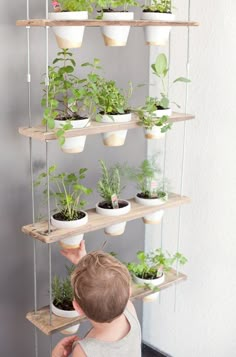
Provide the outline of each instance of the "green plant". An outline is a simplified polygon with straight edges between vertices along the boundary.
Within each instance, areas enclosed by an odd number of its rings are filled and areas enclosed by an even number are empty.
[[[50,195],[55,201],[56,210],[59,215],[59,220],[69,221],[78,219],[82,217],[80,210],[86,205],[86,201],[81,199],[81,194],[89,195],[93,190],[82,185],[80,181],[85,178],[86,168],[79,169],[78,174],[72,173],[64,173],[56,174],[56,165],[50,167],[48,173],[41,173],[35,182],[35,186],[40,185],[44,180],[47,185],[47,177],[49,174],[50,186]],[[47,193],[46,189],[44,192]]]
[[[161,172],[158,165],[156,156],[151,157],[153,158],[146,159],[142,161],[140,165],[136,168],[132,168],[130,167],[126,168],[128,177],[137,184],[137,188],[141,195],[145,198],[158,198],[167,199],[167,195],[166,184],[164,180],[160,176]]]
[[[67,275],[65,279],[62,279],[55,275],[52,282],[52,291],[53,303],[57,308],[65,310],[74,310],[72,302],[73,300],[73,289],[71,283],[70,277],[75,268],[75,266],[74,265],[70,266],[66,266]]]
[[[99,15],[99,18],[103,18],[102,17],[103,12],[108,10],[110,11],[119,7],[122,7],[124,12],[127,12],[129,7],[134,6],[138,6],[138,2],[137,2],[134,0],[96,0],[96,5],[100,10],[101,8],[101,15]]]
[[[48,67],[49,81],[48,86],[44,87],[43,92],[43,97],[41,103],[42,107],[44,107],[43,124],[48,126],[49,129],[54,129],[55,125],[55,119],[66,121],[56,132],[60,145],[63,145],[65,141],[65,132],[70,129],[72,129],[71,120],[77,120],[84,119],[84,115],[89,118],[93,110],[91,103],[89,104],[87,98],[91,95],[87,91],[86,86],[83,85],[86,79],[81,79],[75,75],[76,63],[71,52],[67,49],[62,49],[57,55],[53,62],[53,65]]]
[[[170,0],[146,0],[145,3],[145,5],[143,7],[144,11],[151,12],[167,13],[171,13],[172,11],[172,1]]]
[[[137,252],[137,257],[139,261],[138,263],[132,262],[128,263],[127,266],[129,272],[142,279],[152,280],[161,277],[164,272],[168,272],[170,270],[174,263],[178,263],[180,265],[184,265],[188,260],[181,254],[177,252],[175,255],[171,255],[171,254],[167,252],[165,253],[159,248],[150,253],[146,253],[142,251]]]
[[[139,124],[143,126],[146,129],[151,129],[155,126],[160,127],[161,133],[164,133],[171,129],[172,124],[168,121],[169,117],[165,115],[161,117],[157,117],[156,114],[158,103],[157,99],[152,97],[147,97],[146,100],[145,105],[137,109],[136,111],[138,115],[139,120]]]
[[[100,195],[104,200],[105,201],[109,203],[112,203],[112,197],[115,193],[118,199],[122,190],[121,186],[120,173],[118,168],[116,167],[111,167],[109,170],[106,166],[105,162],[102,160],[99,161],[102,170],[102,174],[101,178],[98,182],[97,187],[98,192]]]
[[[160,79],[161,83],[161,91],[160,96],[161,94],[161,99],[156,99],[156,103],[157,109],[165,109],[169,108],[170,102],[168,96],[167,83],[166,83],[168,71],[169,71],[166,54],[162,53],[157,56],[155,63],[151,65],[152,71],[153,69],[153,74],[157,76]],[[172,86],[174,83],[181,82],[188,83],[191,81],[190,80],[184,77],[179,77],[173,81]],[[178,103],[173,103],[175,104],[179,107]]]
[[[97,108],[98,112],[96,116],[96,120],[100,122],[102,115],[123,114],[128,111],[128,104],[129,100],[132,95],[133,91],[132,83],[129,81],[129,86],[127,91],[119,89],[116,84],[115,80],[107,80],[102,76],[96,73],[97,69],[101,69],[99,60],[95,59],[93,63],[85,63],[81,65],[84,67],[89,67],[93,70],[87,75],[87,79],[84,86],[89,94],[87,97],[89,101],[92,101]]]
[[[58,0],[56,1],[52,1],[52,3],[53,7],[62,12],[68,12],[81,11],[85,11],[92,12],[93,10],[92,5],[93,1],[87,0]]]

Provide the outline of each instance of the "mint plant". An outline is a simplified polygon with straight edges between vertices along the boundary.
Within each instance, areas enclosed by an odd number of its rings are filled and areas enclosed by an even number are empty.
[[[81,184],[81,180],[85,179],[86,168],[79,169],[78,174],[72,173],[64,173],[56,174],[56,165],[50,167],[48,172],[49,178],[51,184],[50,191],[50,195],[55,201],[56,210],[57,214],[53,215],[55,219],[66,221],[70,221],[82,218],[85,214],[79,211],[86,205],[86,201],[81,199],[81,195],[88,195],[92,193],[92,189],[86,187]],[[47,185],[47,173],[41,173],[35,182],[35,187],[43,184]],[[47,193],[46,189],[44,192]]]
[[[66,121],[56,132],[60,145],[63,145],[65,141],[65,132],[68,130],[73,128],[71,122],[73,120],[79,120],[90,116],[93,111],[92,105],[88,102],[87,97],[90,95],[83,84],[86,79],[80,79],[75,73],[76,67],[76,63],[71,52],[67,49],[62,49],[57,55],[53,62],[53,65],[48,67],[49,75],[49,80],[48,91],[45,86],[43,92],[43,97],[41,103],[42,107],[44,107],[43,124],[48,126],[49,129],[54,129],[55,125],[55,119]],[[48,94],[48,100],[46,99]]]
[[[171,13],[172,11],[172,1],[170,0],[146,0],[145,3],[144,7],[143,5],[143,10],[146,12],[152,12],[167,13]]]
[[[164,272],[168,272],[172,267],[174,263],[178,263],[180,265],[186,264],[187,260],[183,255],[177,252],[174,256],[167,252],[165,254],[160,248],[148,253],[143,252],[145,251],[138,251],[137,253],[138,263],[133,262],[129,262],[127,265],[128,270],[133,274],[139,278],[143,279],[152,280],[158,278],[162,276]]]
[[[52,283],[52,290],[53,304],[58,308],[64,310],[74,310],[72,302],[74,297],[73,294],[73,289],[71,283],[70,277],[75,268],[75,265],[69,266],[66,265],[67,275],[65,279],[59,278],[56,274],[54,277]]]
[[[52,4],[54,8],[62,12],[68,12],[81,11],[85,11],[92,12],[93,10],[93,9],[92,5],[93,1],[87,0],[59,0],[55,1],[52,1]]]

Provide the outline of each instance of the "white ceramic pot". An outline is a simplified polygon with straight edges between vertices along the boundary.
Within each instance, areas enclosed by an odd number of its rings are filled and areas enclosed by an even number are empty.
[[[127,206],[121,208],[115,209],[107,209],[99,207],[99,203],[96,204],[96,212],[101,215],[108,216],[113,216],[111,217],[117,216],[121,216],[126,214],[130,211],[131,207],[130,203],[128,201],[124,200],[119,200],[119,202],[126,202],[127,204]],[[126,222],[124,222],[116,224],[106,227],[104,230],[107,235],[114,236],[122,235],[123,234],[125,230]]]
[[[103,26],[101,29],[103,35],[104,41],[106,46],[124,46],[126,45],[130,29],[130,26]],[[134,16],[134,12],[105,12],[104,11],[102,20],[110,21],[119,20],[133,20]]]
[[[81,47],[83,38],[84,30],[85,26],[54,26],[56,27],[52,27],[52,29],[55,35],[57,41],[58,47],[63,48],[77,48]],[[49,13],[49,19],[52,20],[84,20],[88,19],[88,11],[77,11],[73,12],[55,12]]]
[[[71,221],[62,221],[55,219],[52,215],[51,218],[51,224],[55,227],[59,229],[66,229],[77,228],[87,224],[88,220],[88,215],[85,211],[81,211],[86,215],[83,218]],[[62,248],[65,249],[74,249],[79,247],[84,235],[85,234],[76,234],[66,238],[62,239],[59,243]]]
[[[136,195],[135,197],[135,201],[139,204],[146,206],[158,206],[163,204],[166,200],[166,199],[161,198],[157,198],[149,199],[141,198]],[[159,210],[155,212],[144,216],[143,219],[144,223],[147,224],[156,224],[160,223],[162,218],[164,214],[164,210]]]
[[[102,134],[103,140],[104,145],[109,146],[120,146],[124,145],[127,133],[127,130],[120,130],[118,131],[110,132]],[[103,115],[101,121],[103,123],[122,123],[131,121],[131,113],[127,113],[129,114],[120,114],[108,116],[109,115]]]
[[[166,45],[169,39],[169,35],[171,28],[171,26],[145,26],[144,29],[145,40],[147,45],[163,46]],[[142,19],[145,20],[166,21],[174,21],[175,19],[175,15],[166,13],[144,12],[142,12]]]
[[[52,312],[57,316],[67,318],[72,318],[80,316],[76,310],[66,311],[68,310],[62,310],[58,308],[52,303]],[[74,325],[65,329],[66,330],[59,331],[63,334],[72,334],[76,333],[80,325],[81,324],[78,324]]]
[[[82,136],[73,137],[69,138],[65,138],[65,142],[61,148],[63,152],[68,153],[79,153],[83,151],[85,146],[86,136],[84,135]],[[91,119],[87,118],[86,119],[78,120],[73,120],[71,121],[71,125],[75,128],[82,128],[86,127],[90,125],[90,120]],[[57,120],[55,120],[55,128],[57,129],[61,127],[63,125],[67,123],[67,121]]]
[[[154,126],[150,129],[144,129],[145,133],[145,138],[150,139],[159,139],[164,138],[165,135],[166,134],[161,132],[161,126]],[[153,114],[158,118],[162,118],[160,117],[166,116],[170,117],[172,113],[172,109],[157,109]]]

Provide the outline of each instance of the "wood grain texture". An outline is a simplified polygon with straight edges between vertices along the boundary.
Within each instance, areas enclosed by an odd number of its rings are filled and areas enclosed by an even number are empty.
[[[123,130],[127,129],[142,128],[138,123],[138,119],[136,115],[132,113],[132,119],[130,122],[122,123],[100,123],[92,121],[90,126],[84,128],[68,130],[65,134],[65,137],[72,137],[84,135],[94,135],[108,132],[113,131]],[[43,141],[52,141],[57,140],[56,133],[55,135],[55,130],[46,132],[46,128],[43,126],[38,126],[34,127],[19,127],[19,133],[24,136],[34,138],[32,139]],[[194,119],[194,115],[189,114],[177,113],[174,112],[171,116],[169,120],[172,123],[184,121]]]
[[[30,26],[43,27],[50,26],[48,27],[59,26],[85,26],[90,27],[113,26],[130,26],[134,27],[157,26],[171,26],[178,27],[185,26],[183,27],[189,26],[194,27],[199,26],[199,23],[194,21],[164,21],[142,20],[121,20],[123,21],[118,20],[114,21],[102,20],[96,20],[92,19],[88,20],[57,20],[35,19],[28,20],[20,20],[16,21],[16,26]]]
[[[58,332],[68,327],[72,326],[81,322],[85,320],[85,317],[78,317],[67,319],[52,314],[52,322],[50,326],[50,316],[49,305],[40,309],[36,312],[31,312],[27,313],[26,318],[34,325],[45,334],[48,335]],[[187,279],[187,276],[181,273],[177,273],[173,268],[171,271],[165,274],[165,282],[159,286],[159,290],[163,290],[175,283],[178,283],[182,281]],[[142,287],[137,285],[133,283],[132,286],[132,295],[131,300],[140,299],[152,294],[152,291],[147,287]]]
[[[52,226],[50,235],[47,234],[48,230],[48,225],[47,221],[38,222],[34,224],[30,224],[22,227],[22,232],[42,242],[47,243],[51,243],[56,242],[64,238],[67,238],[76,234],[86,233],[98,230],[106,227],[116,223],[121,223],[121,222],[134,220],[142,217],[145,215],[164,209],[178,206],[184,204],[189,203],[190,201],[189,197],[181,196],[173,193],[169,193],[169,198],[166,202],[161,205],[157,206],[144,206],[136,203],[134,199],[130,199],[131,207],[131,211],[123,216],[113,217],[103,216],[96,213],[95,208],[91,209],[87,211],[88,215],[88,223],[85,225],[75,229],[58,229]]]

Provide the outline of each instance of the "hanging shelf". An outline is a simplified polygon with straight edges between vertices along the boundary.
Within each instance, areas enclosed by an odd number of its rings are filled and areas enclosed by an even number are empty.
[[[168,208],[179,206],[186,203],[190,203],[190,199],[187,197],[178,195],[173,193],[169,193],[169,197],[166,202],[158,206],[146,206],[136,203],[134,199],[130,199],[129,201],[131,204],[131,208],[130,212],[124,215],[111,217],[112,216],[105,216],[97,214],[94,208],[87,210],[88,216],[88,223],[85,225],[77,228],[69,229],[58,229],[52,226],[51,227],[51,232],[52,233],[48,234],[48,222],[46,221],[38,222],[34,224],[30,224],[22,227],[22,232],[28,235],[45,243],[51,243],[56,242],[62,239],[67,238],[75,234],[82,234],[101,229],[114,224],[137,219],[154,212]]]
[[[199,23],[194,21],[165,21],[143,20],[114,20],[116,21],[98,20],[93,19],[87,20],[58,20],[36,19],[30,19],[28,20],[20,20],[16,21],[16,26],[28,26],[43,27],[50,26],[48,27],[59,26],[85,26],[90,27],[113,26],[118,26],[116,25],[123,26],[142,27],[149,26],[170,26],[181,27],[192,26],[194,27],[199,26]]]
[[[143,127],[138,124],[138,120],[136,115],[132,113],[132,119],[130,122],[120,123],[101,123],[94,121],[92,121],[90,126],[78,129],[74,129],[66,131],[65,137],[72,137],[86,135],[92,135],[114,131],[124,130],[138,128]],[[24,136],[34,138],[32,139],[43,141],[48,141],[57,140],[56,131],[46,131],[46,128],[43,126],[38,126],[34,127],[19,127],[19,133]],[[195,118],[195,116],[190,114],[176,113],[174,112],[170,117],[169,121],[172,123],[190,120]]]
[[[49,305],[40,309],[35,313],[34,311],[27,313],[26,318],[34,325],[46,335],[52,335],[52,334],[81,322],[87,319],[84,317],[77,317],[68,319],[68,318],[59,317],[53,314],[52,315],[51,325],[50,322],[50,312]],[[165,282],[159,286],[159,290],[163,290],[167,288],[174,283],[178,283],[182,281],[187,279],[187,276],[181,273],[176,274],[178,273],[172,269],[167,273],[165,275]],[[143,298],[154,293],[147,287],[141,287],[139,285],[132,283],[132,295],[131,300]]]

